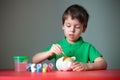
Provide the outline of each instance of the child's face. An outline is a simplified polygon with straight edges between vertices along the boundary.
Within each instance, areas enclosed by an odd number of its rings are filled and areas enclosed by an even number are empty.
[[[86,31],[85,30],[83,26],[83,24],[82,24],[77,20],[79,19],[72,19],[71,16],[68,16],[63,25],[62,26],[63,31],[64,29],[64,33],[68,42],[72,43],[76,42],[82,33],[82,32]]]

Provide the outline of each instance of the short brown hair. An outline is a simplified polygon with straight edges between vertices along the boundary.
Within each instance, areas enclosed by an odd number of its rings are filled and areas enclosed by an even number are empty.
[[[66,18],[70,15],[72,18],[73,19],[78,19],[80,23],[81,22],[84,26],[86,29],[87,27],[88,20],[89,18],[89,14],[87,12],[82,6],[76,4],[74,5],[73,5],[67,8],[63,14],[62,19],[62,24],[64,24]]]

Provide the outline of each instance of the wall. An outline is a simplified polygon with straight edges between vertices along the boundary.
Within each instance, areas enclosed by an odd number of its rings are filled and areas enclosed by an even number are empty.
[[[0,0],[0,69],[14,68],[13,67],[13,58],[11,58],[15,55],[27,55],[31,58],[29,58],[29,62],[31,62],[31,59],[34,54],[39,52],[41,51],[53,42],[60,40],[63,36],[63,32],[61,28],[61,17],[65,9],[72,4],[80,4],[84,6],[88,11],[90,15],[90,17],[87,30],[86,31],[83,35],[84,40],[85,40],[91,43],[101,52],[108,63],[108,68],[120,68],[119,57],[120,53],[119,49],[120,42],[119,44],[120,38],[119,36],[120,32],[120,15],[119,17],[120,11],[120,1],[118,0]]]

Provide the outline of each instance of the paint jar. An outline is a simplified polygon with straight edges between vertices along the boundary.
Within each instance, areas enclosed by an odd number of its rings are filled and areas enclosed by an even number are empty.
[[[15,71],[20,72],[27,71],[28,58],[28,56],[16,56],[12,57],[14,58],[14,69]]]

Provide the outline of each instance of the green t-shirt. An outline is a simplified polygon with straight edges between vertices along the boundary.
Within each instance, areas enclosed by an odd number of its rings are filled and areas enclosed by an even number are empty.
[[[78,41],[76,43],[72,44],[67,42],[66,37],[65,37],[60,41],[53,44],[59,44],[62,48],[62,49],[67,56],[71,57],[75,56],[73,57],[76,57],[76,60],[74,60],[78,62],[89,63],[87,62],[93,63],[96,58],[102,56],[102,54],[96,49],[94,49],[96,48],[89,43],[84,41],[83,40],[81,36]],[[62,55],[64,54],[58,55],[55,54],[47,59],[50,59],[48,60],[55,59],[55,63],[57,59],[65,55]],[[44,50],[46,51],[50,49],[52,45],[49,46],[49,47]]]

